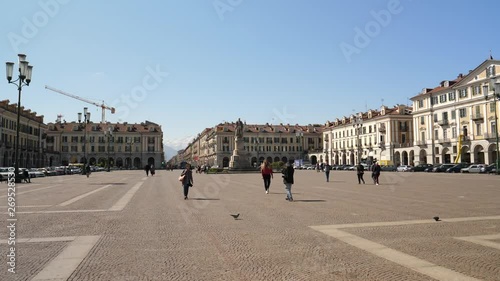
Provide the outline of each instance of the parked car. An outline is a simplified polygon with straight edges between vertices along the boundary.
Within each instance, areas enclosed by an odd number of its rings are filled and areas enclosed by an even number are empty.
[[[66,173],[66,167],[62,166],[58,167],[55,167],[54,170],[55,172],[56,170],[56,174],[59,175],[65,175]]]
[[[396,171],[401,172],[411,172],[413,171],[413,167],[409,165],[401,165],[397,167]]]
[[[452,167],[447,169],[446,172],[451,173],[460,173],[462,168],[465,168],[469,166],[471,164],[469,163],[459,163]]]
[[[41,177],[45,177],[46,176],[44,172],[39,170],[38,168],[31,168],[27,170],[29,171],[28,172],[31,178]]]
[[[463,168],[461,169],[461,173],[479,173],[481,169],[481,168],[485,168],[487,166],[484,164],[473,164],[465,168]]]
[[[3,181],[7,181],[8,179],[9,172],[9,168],[7,167],[0,167],[0,180]],[[13,170],[13,168],[10,169]]]
[[[53,176],[57,175],[57,170],[56,172],[55,168],[47,167],[43,168],[40,169],[45,173],[46,176]]]
[[[418,165],[414,167],[413,166],[413,171],[416,172],[422,172],[426,170],[424,169],[426,169],[433,166],[432,164],[420,164]]]
[[[487,165],[489,166],[484,167],[479,170],[479,173],[484,174],[489,174],[490,172],[496,168],[496,164],[494,163],[492,164]]]
[[[390,165],[383,165],[385,166],[381,166],[381,170],[384,171],[395,171],[397,170],[396,166]]]
[[[495,173],[496,171],[496,164],[494,163],[492,164],[491,164],[482,168],[481,168],[479,173]]]
[[[441,165],[439,164],[437,165],[432,165],[424,169],[424,172],[433,172],[435,168],[439,167]]]
[[[447,169],[452,167],[456,165],[454,164],[442,164],[440,165],[439,165],[435,167],[434,167],[432,171],[435,172],[445,172]]]

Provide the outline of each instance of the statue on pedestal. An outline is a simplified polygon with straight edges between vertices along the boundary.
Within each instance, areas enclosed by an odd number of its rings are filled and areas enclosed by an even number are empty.
[[[229,165],[231,169],[247,169],[251,166],[248,159],[248,153],[245,151],[244,146],[243,136],[244,128],[244,124],[239,118],[236,124],[235,131],[235,135],[234,148]]]
[[[236,123],[235,135],[236,139],[241,139],[243,136],[243,129],[244,125],[242,121],[239,118],[238,121]]]

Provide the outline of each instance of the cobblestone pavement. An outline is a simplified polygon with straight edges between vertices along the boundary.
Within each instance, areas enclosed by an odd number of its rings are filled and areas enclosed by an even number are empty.
[[[294,202],[287,202],[281,178],[277,173],[271,184],[270,194],[265,194],[260,174],[222,174],[216,175],[194,174],[195,185],[191,188],[188,200],[184,200],[178,178],[181,170],[173,171],[160,171],[153,177],[146,177],[143,171],[122,171],[95,173],[89,178],[79,175],[38,178],[27,184],[18,185],[16,191],[16,274],[8,273],[8,255],[7,184],[0,184],[0,205],[4,219],[0,232],[0,280],[365,280],[500,280],[500,177],[491,175],[405,173],[382,173],[379,187],[367,180],[367,184],[358,184],[354,172],[332,171],[329,182],[325,181],[324,174],[313,171],[296,171],[296,182],[293,186]],[[440,216],[440,221],[433,221],[433,216]],[[238,219],[229,216],[239,213]]]

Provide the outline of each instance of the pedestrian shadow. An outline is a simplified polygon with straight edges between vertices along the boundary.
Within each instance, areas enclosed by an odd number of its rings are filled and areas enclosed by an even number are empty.
[[[192,200],[221,200],[218,198],[189,198]]]
[[[269,194],[279,194],[286,195],[286,192],[269,192]],[[296,194],[302,194],[300,193],[293,192],[294,196]]]
[[[316,200],[312,199],[308,200],[309,199],[301,200],[295,200],[295,199],[292,201],[297,202],[304,202],[313,203],[326,202],[326,200]]]

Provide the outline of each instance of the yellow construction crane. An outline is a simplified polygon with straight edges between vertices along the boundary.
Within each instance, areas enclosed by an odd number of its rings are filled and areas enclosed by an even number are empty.
[[[102,122],[103,124],[106,120],[105,119],[105,111],[106,109],[111,111],[112,114],[116,113],[115,112],[115,108],[104,105],[104,100],[102,104],[101,104],[91,101],[75,95],[68,93],[58,89],[56,89],[46,85],[45,88],[52,91],[71,97],[88,103],[101,107],[102,111]]]
[[[457,155],[454,162],[456,164],[460,163],[461,159],[462,149],[462,142],[464,138],[464,135],[461,134],[459,137],[457,147]]]

